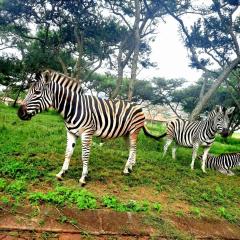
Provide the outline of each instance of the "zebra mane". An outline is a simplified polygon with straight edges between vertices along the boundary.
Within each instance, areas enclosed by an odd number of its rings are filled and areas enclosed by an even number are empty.
[[[226,110],[226,108],[218,105],[216,105],[215,109],[214,109],[210,112],[209,113],[207,117],[209,119],[210,119],[214,118],[217,114],[222,113],[224,114]]]
[[[45,76],[46,79],[46,74],[48,74],[49,81],[56,82],[60,83],[60,85],[64,85],[64,88],[73,89],[78,89],[79,92],[83,92],[82,85],[81,87],[81,82],[74,78],[70,77],[66,75],[55,71],[51,69],[48,69],[43,72],[43,73]]]

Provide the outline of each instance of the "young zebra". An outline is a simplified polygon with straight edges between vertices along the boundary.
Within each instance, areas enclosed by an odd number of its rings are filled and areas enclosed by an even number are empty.
[[[231,176],[235,174],[229,169],[239,166],[240,166],[240,153],[228,153],[226,154],[222,154],[218,156],[208,155],[206,161],[206,167],[209,168],[214,169],[222,173]],[[202,156],[203,155],[199,156],[199,159],[202,160]]]
[[[84,95],[81,86],[79,82],[64,75],[51,70],[47,70],[36,75],[36,81],[30,88],[24,102],[20,107],[18,111],[18,116],[23,120],[30,120],[32,116],[50,107],[54,108],[63,116],[67,132],[67,144],[64,163],[61,170],[55,177],[61,180],[64,174],[68,169],[71,157],[73,153],[77,137],[81,136],[82,144],[82,158],[83,166],[82,175],[79,181],[82,185],[86,183],[85,179],[88,173],[88,163],[90,151],[90,147],[93,135],[108,139],[123,136],[128,136],[130,145],[129,157],[124,168],[124,174],[131,172],[136,160],[136,142],[139,131],[143,128],[145,134],[150,137],[156,138],[148,132],[144,125],[145,117],[140,106],[135,104],[119,100],[115,101],[110,100],[106,100],[92,96]]]
[[[177,145],[193,148],[191,167],[192,171],[194,168],[194,164],[197,154],[198,148],[203,145],[204,151],[202,165],[202,171],[205,172],[205,162],[209,151],[211,146],[214,142],[216,133],[220,133],[223,137],[228,135],[229,115],[234,111],[235,107],[233,107],[226,109],[220,106],[216,106],[216,108],[211,112],[209,114],[206,120],[198,121],[189,121],[185,120],[177,119],[168,123],[166,135],[167,137],[166,143],[164,147],[164,157],[170,144],[174,141],[174,145],[172,149],[172,158],[175,159],[176,157],[176,151]]]

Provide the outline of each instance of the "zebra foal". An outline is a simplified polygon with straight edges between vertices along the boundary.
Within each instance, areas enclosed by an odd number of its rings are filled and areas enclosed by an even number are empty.
[[[235,174],[229,169],[240,166],[240,153],[225,153],[227,154],[222,154],[218,156],[208,155],[206,161],[206,167],[212,169],[214,169],[220,172],[221,173],[231,176]],[[199,159],[202,160],[202,156],[199,156]]]
[[[79,181],[82,185],[86,183],[85,179],[88,173],[88,163],[90,152],[90,147],[93,135],[107,139],[125,136],[129,136],[129,156],[123,172],[126,174],[130,173],[136,161],[136,144],[139,131],[143,128],[145,135],[153,138],[157,138],[150,134],[144,125],[145,117],[143,112],[140,106],[135,104],[119,100],[115,101],[103,99],[83,94],[82,88],[79,82],[69,77],[51,70],[47,70],[36,75],[36,80],[30,88],[24,101],[18,111],[18,116],[23,120],[29,120],[35,115],[50,107],[54,108],[63,116],[67,132],[67,144],[64,162],[61,171],[55,176],[61,180],[68,169],[71,157],[73,153],[77,138],[81,136],[82,144],[82,160],[83,164],[82,175]]]
[[[208,114],[207,120],[197,121],[189,121],[185,120],[177,119],[168,123],[166,133],[159,137],[160,138],[165,135],[167,139],[164,148],[164,152],[163,156],[165,156],[168,148],[173,141],[174,143],[172,150],[172,158],[175,159],[176,157],[176,150],[178,145],[186,147],[193,148],[192,156],[191,169],[194,170],[194,163],[197,156],[198,147],[202,146],[204,147],[204,151],[202,165],[202,171],[206,172],[205,168],[205,164],[207,156],[211,146],[214,142],[216,133],[220,133],[221,135],[226,137],[228,135],[229,115],[234,111],[235,107],[232,107],[227,109],[221,106],[216,106],[216,108]]]

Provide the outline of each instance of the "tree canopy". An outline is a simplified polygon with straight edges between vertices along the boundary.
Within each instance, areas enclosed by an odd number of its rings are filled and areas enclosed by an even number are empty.
[[[236,106],[240,112],[239,94],[240,28],[239,1],[229,0],[214,0],[205,2],[201,4],[194,0],[174,1],[160,0],[155,1],[149,0],[104,0],[100,1],[92,0],[69,1],[55,0],[18,0],[14,1],[0,0],[0,47],[1,51],[0,60],[0,84],[7,86],[21,86],[28,75],[43,68],[50,68],[75,78],[82,82],[84,86],[94,94],[98,94],[105,97],[125,99],[138,102],[148,101],[152,104],[167,104],[178,117],[178,106],[180,105],[191,115],[191,119],[195,119],[201,112],[211,109],[214,105],[222,103]],[[159,30],[159,23],[168,21],[169,17],[173,18],[179,26],[180,37],[188,51],[190,67],[202,70],[202,78],[190,87],[184,88],[185,82],[180,75],[178,79],[166,79],[161,76],[157,76],[150,80],[138,78],[138,74],[141,68],[150,68],[156,66],[151,57],[151,44]],[[186,18],[191,15],[193,20],[189,23]]]

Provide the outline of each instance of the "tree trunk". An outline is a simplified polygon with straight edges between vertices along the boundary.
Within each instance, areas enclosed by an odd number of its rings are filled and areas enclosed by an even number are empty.
[[[83,33],[78,30],[76,26],[74,28],[74,35],[76,39],[77,43],[78,58],[77,59],[75,66],[73,70],[72,76],[76,78],[76,79],[80,81],[81,71],[81,62],[83,54],[83,37],[84,39]]]
[[[201,100],[203,98],[204,94],[207,81],[207,77],[205,75],[203,82],[203,86],[202,84],[201,90],[199,96],[199,100]]]
[[[139,32],[140,14],[140,4],[139,0],[135,0],[135,20],[133,32],[134,36],[134,49],[132,63],[131,74],[131,78],[129,83],[128,96],[128,100],[131,101],[133,96],[134,85],[136,81],[137,73],[137,66],[139,54],[140,36]]]
[[[240,57],[238,57],[226,68],[225,68],[221,74],[216,80],[210,88],[202,98],[203,99],[199,99],[199,101],[194,109],[191,114],[190,119],[191,121],[195,120],[200,113],[211,97],[222,83],[228,77],[231,72],[240,62]]]
[[[116,98],[119,93],[123,79],[123,73],[124,67],[122,63],[122,56],[123,52],[122,47],[122,43],[121,46],[120,46],[118,55],[117,60],[118,70],[117,77],[116,86],[112,94],[111,93],[111,98],[114,99]]]
[[[63,72],[67,77],[68,75],[68,73],[67,68],[64,62],[60,56],[58,54],[57,58],[62,68]]]

